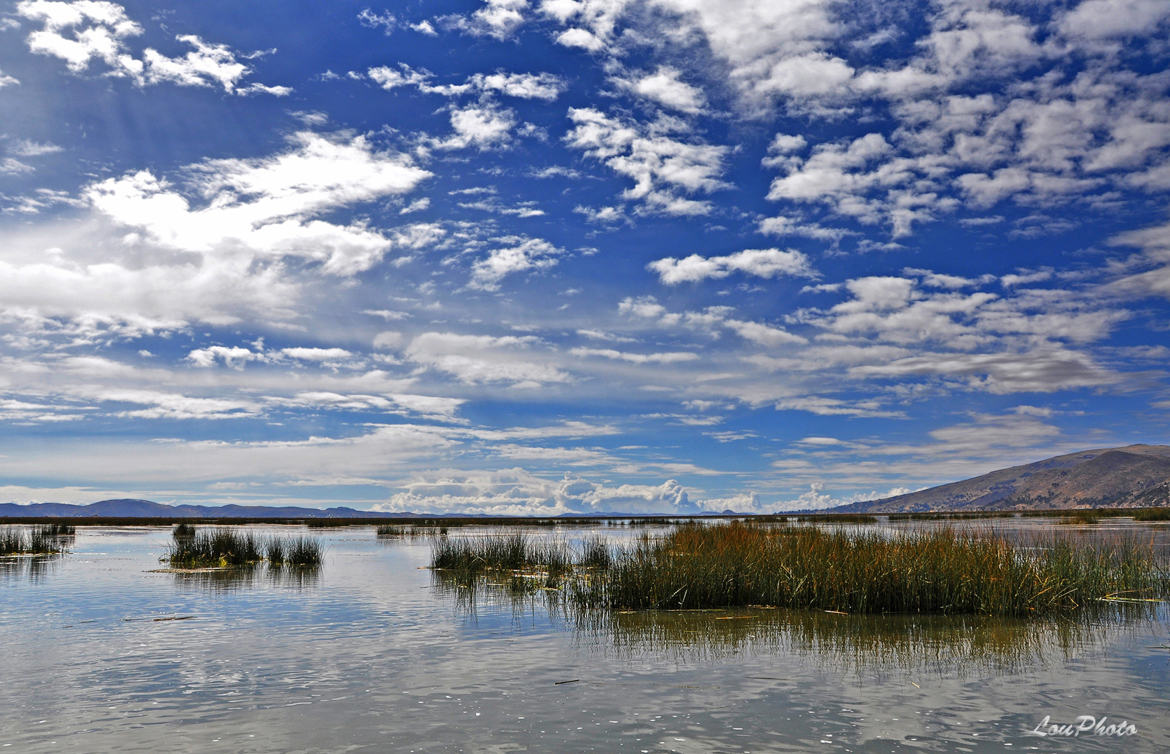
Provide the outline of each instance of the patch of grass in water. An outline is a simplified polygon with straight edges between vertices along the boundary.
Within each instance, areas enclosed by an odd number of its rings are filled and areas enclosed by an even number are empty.
[[[253,565],[266,561],[273,566],[315,567],[320,565],[322,558],[322,547],[317,540],[307,537],[282,538],[278,537],[263,538],[252,533],[224,528],[210,530],[200,530],[180,536],[177,531],[164,559],[173,568],[200,568],[229,567]]]
[[[66,552],[65,539],[74,534],[74,527],[60,524],[47,524],[30,527],[26,532],[22,527],[6,526],[0,529],[0,556],[9,555],[54,555]]]
[[[571,597],[579,603],[625,609],[684,609],[737,607],[753,605],[834,610],[851,613],[929,613],[1025,616],[1067,613],[1110,596],[1165,594],[1165,575],[1154,561],[1152,551],[1128,541],[1098,547],[1055,540],[1037,548],[1021,548],[993,535],[961,535],[949,529],[926,532],[904,532],[889,536],[826,531],[815,528],[773,529],[730,524],[711,526],[682,526],[660,538],[645,537],[619,556],[604,576],[574,586]]]
[[[1148,508],[1146,509],[1137,509],[1133,510],[1133,517],[1134,521],[1144,522],[1157,521],[1170,521],[1170,508]]]

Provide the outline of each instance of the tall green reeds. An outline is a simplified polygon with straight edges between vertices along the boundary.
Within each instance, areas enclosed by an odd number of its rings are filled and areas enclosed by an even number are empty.
[[[74,527],[60,524],[34,525],[26,530],[22,527],[5,526],[0,531],[0,556],[21,554],[28,555],[50,555],[65,552],[67,538],[74,534]]]
[[[603,579],[594,579],[574,593],[577,600],[617,608],[705,608],[755,605],[836,610],[853,613],[943,613],[1017,616],[1066,612],[1115,595],[1145,595],[1164,588],[1165,581],[1149,550],[1125,543],[1108,547],[1057,542],[1027,551],[996,536],[961,535],[950,529],[892,534],[826,531],[813,527],[773,530],[732,524],[712,526],[682,526],[662,538],[644,537],[618,558]]]
[[[490,570],[519,570],[540,567],[555,576],[570,569],[572,565],[572,556],[564,542],[536,540],[520,532],[508,535],[460,538],[438,537],[432,539],[431,567],[474,575]]]
[[[322,559],[322,547],[317,540],[306,537],[287,538],[273,537],[260,537],[250,532],[224,528],[180,533],[177,526],[173,539],[164,559],[174,568],[193,568],[226,567],[253,565],[265,561],[274,566],[319,566]]]

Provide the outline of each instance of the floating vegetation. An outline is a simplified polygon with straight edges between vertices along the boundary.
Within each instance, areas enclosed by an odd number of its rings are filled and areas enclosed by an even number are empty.
[[[73,536],[75,531],[74,527],[60,524],[48,524],[29,527],[26,531],[25,527],[7,526],[0,528],[0,556],[17,555],[53,555],[65,552],[67,538]]]
[[[201,530],[188,535],[180,536],[176,533],[164,559],[173,568],[218,568],[253,565],[266,561],[273,566],[318,567],[322,560],[322,546],[316,539],[305,537],[282,538],[278,537],[261,537],[252,533],[223,528]]]

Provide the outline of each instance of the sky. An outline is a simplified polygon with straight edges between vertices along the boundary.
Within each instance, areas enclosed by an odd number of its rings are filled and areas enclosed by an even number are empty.
[[[826,507],[905,492],[1081,449],[1170,441],[1170,4],[1164,0],[835,0],[485,0],[383,3],[22,1],[0,1],[0,500],[74,502],[136,496],[167,503],[345,506],[391,512],[494,514],[765,512]]]

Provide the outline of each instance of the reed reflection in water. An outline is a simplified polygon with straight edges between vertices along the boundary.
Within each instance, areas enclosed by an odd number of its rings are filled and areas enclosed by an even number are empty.
[[[228,592],[260,587],[303,589],[316,587],[319,583],[321,570],[321,566],[289,567],[280,567],[258,563],[250,565],[226,568],[180,570],[172,572],[177,586],[181,588],[198,589],[209,592]]]
[[[554,589],[521,589],[497,575],[469,580],[443,571],[433,571],[432,584],[436,592],[452,600],[457,613],[474,620],[480,610],[511,610],[515,622],[543,613],[574,630],[578,642],[621,659],[641,658],[649,655],[681,663],[709,662],[733,658],[796,656],[827,669],[879,677],[895,673],[957,677],[980,676],[1036,670],[1090,656],[1124,636],[1150,632],[1159,620],[1166,622],[1165,608],[1156,604],[1102,604],[1074,617],[1035,619],[964,615],[848,614],[829,611],[764,608],[692,610],[616,610],[578,606]]]

